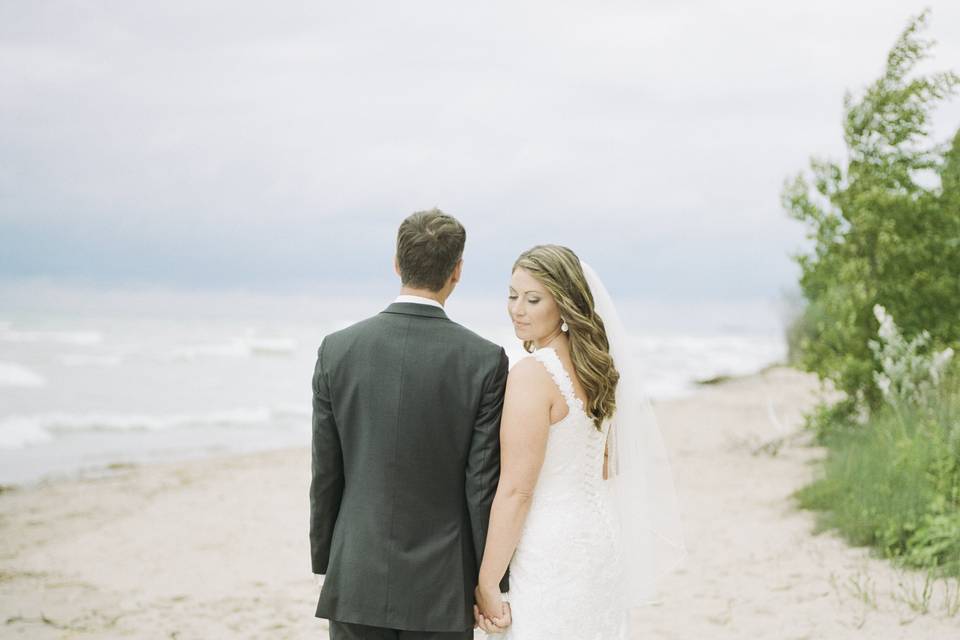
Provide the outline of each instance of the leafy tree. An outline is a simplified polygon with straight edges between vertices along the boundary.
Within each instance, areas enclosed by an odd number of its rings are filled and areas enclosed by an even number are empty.
[[[790,216],[808,226],[807,237],[815,242],[812,254],[792,254],[801,268],[800,287],[808,303],[791,332],[797,344],[798,363],[848,394],[845,411],[878,409],[883,396],[872,375],[878,367],[867,344],[879,327],[872,308],[878,303],[894,316],[906,337],[928,330],[932,347],[960,343],[960,131],[951,145],[929,142],[932,108],[956,92],[960,77],[952,71],[915,76],[910,73],[927,55],[935,42],[919,38],[918,32],[927,25],[928,10],[909,21],[888,55],[885,72],[856,99],[848,91],[844,98],[844,137],[848,151],[845,164],[815,158],[811,160],[812,184],[802,173],[783,187],[782,202]]]

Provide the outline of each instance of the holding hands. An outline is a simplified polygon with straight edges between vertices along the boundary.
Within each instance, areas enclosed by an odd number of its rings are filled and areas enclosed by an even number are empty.
[[[496,634],[501,633],[509,627],[512,621],[510,605],[502,599],[498,584],[478,585],[475,589],[475,603],[474,608],[475,626],[490,634]]]

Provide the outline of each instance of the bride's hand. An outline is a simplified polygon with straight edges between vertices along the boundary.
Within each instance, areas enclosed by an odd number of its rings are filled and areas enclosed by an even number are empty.
[[[502,602],[498,584],[488,585],[478,585],[475,590],[475,596],[476,604],[474,609],[476,625],[488,633],[499,633],[506,629],[511,623],[511,613],[509,604]]]
[[[476,604],[473,606],[475,619],[475,628],[480,628],[489,635],[503,633],[512,622],[512,615],[509,604],[504,602],[505,618],[501,620],[503,626],[498,626],[491,620],[483,616]]]

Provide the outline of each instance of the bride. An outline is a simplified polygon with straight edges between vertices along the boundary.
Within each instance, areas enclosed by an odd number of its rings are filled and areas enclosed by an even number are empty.
[[[658,579],[686,557],[667,455],[648,400],[643,395],[632,361],[627,338],[608,293],[594,271],[566,247],[541,244],[521,254],[514,264],[510,282],[508,308],[516,334],[531,355],[516,363],[508,375],[501,424],[501,469],[477,586],[475,613],[477,626],[510,640],[571,639],[617,640],[630,638],[629,608],[652,601]],[[509,567],[510,592],[501,598],[499,583]]]

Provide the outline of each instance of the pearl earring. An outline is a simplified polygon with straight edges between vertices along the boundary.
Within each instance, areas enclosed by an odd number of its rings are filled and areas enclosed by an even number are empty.
[[[561,329],[562,332],[568,332],[569,328],[565,320],[562,320]]]

